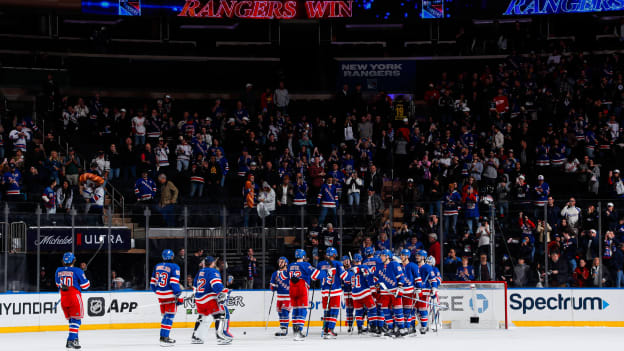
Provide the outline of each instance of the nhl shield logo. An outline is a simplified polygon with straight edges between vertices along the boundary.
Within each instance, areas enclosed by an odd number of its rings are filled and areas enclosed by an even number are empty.
[[[89,297],[87,303],[87,311],[89,316],[93,317],[97,317],[104,316],[105,312],[105,302],[104,298],[100,297]]]

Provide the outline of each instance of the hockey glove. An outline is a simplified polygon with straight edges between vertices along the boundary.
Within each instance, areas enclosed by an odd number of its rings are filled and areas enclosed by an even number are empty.
[[[69,289],[70,288],[66,285],[62,285],[61,288],[62,291],[68,291]]]
[[[293,277],[290,278],[290,279],[292,283],[296,283],[298,282],[300,278],[298,277],[293,276]]]
[[[217,301],[219,304],[223,304],[224,303],[227,301],[227,294],[223,292],[222,292],[217,295]]]
[[[184,304],[184,299],[181,297],[177,297],[176,302],[176,306],[179,306]]]

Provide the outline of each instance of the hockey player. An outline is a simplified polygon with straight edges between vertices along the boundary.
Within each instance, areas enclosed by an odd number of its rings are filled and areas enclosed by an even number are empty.
[[[280,279],[290,279],[290,290],[289,290],[291,305],[293,309],[292,318],[294,341],[302,341],[305,337],[302,332],[307,314],[308,303],[308,291],[311,280],[318,280],[323,278],[325,274],[315,268],[307,262],[303,262],[306,256],[306,252],[301,249],[296,249],[295,254],[296,262],[290,264],[285,272],[280,270]]]
[[[287,335],[291,308],[289,292],[289,287],[290,279],[280,274],[280,272],[284,272],[287,270],[289,262],[286,257],[280,257],[278,260],[278,264],[279,270],[273,273],[270,282],[270,290],[277,294],[276,310],[279,316],[280,324],[280,331],[275,333],[275,336],[282,337]]]
[[[165,347],[170,346],[174,346],[175,340],[169,337],[173,322],[178,305],[184,303],[180,296],[182,291],[179,284],[180,272],[180,268],[177,264],[173,263],[174,254],[172,250],[167,249],[162,252],[163,262],[156,265],[153,272],[150,283],[151,290],[157,295],[160,305],[162,317],[160,335],[160,345]]]
[[[362,256],[356,253],[353,257],[353,266],[349,270],[346,280],[352,290],[353,304],[355,311],[355,317],[359,335],[364,334],[363,323],[365,309],[368,316],[369,322],[369,331],[376,336],[381,336],[381,330],[378,326],[381,319],[378,314],[375,302],[372,297],[372,293],[370,281],[374,277],[370,271],[368,266],[362,264]]]
[[[322,279],[321,284],[322,304],[324,312],[323,322],[323,336],[325,339],[336,338],[334,330],[337,320],[341,303],[340,298],[342,294],[342,280],[346,279],[347,274],[344,270],[341,262],[335,260],[338,255],[337,250],[331,246],[326,249],[326,260],[319,262],[317,266],[318,270],[326,272],[326,276]]]
[[[364,254],[366,258],[363,260],[362,264],[368,267],[371,274],[369,277],[369,283],[371,294],[376,305],[377,312],[380,317],[378,323],[377,322],[379,328],[383,327],[383,320],[379,295],[379,290],[376,286],[374,275],[379,267],[383,264],[377,255],[373,247],[366,247],[364,250]],[[370,317],[369,320],[370,323]]]
[[[352,294],[352,286],[349,282],[349,278],[345,278],[345,280],[342,285],[344,302],[345,302],[346,314],[346,324],[348,333],[352,333],[353,329],[354,309]],[[351,266],[351,260],[349,256],[342,256],[342,262],[344,270],[347,274]]]
[[[404,317],[406,322],[406,326],[409,330],[409,334],[415,334],[415,324],[416,318],[414,306],[416,306],[415,301],[418,297],[422,288],[422,281],[420,275],[418,266],[414,263],[410,261],[411,252],[407,249],[403,249],[400,254],[401,262],[407,283],[403,288],[402,295],[402,301]]]
[[[225,304],[228,298],[228,289],[224,286],[219,271],[216,267],[217,260],[211,256],[207,256],[204,260],[204,267],[198,273],[194,280],[193,285],[196,305],[199,316],[195,324],[193,335],[191,340],[193,344],[203,344],[203,340],[198,335],[198,330],[208,316],[212,316],[215,322],[215,331],[218,345],[229,344],[233,341],[233,337],[229,332],[229,313]]]
[[[419,268],[419,272],[422,280],[422,290],[418,297],[417,306],[419,312],[420,322],[420,333],[425,334],[428,328],[428,311],[429,307],[428,302],[432,287],[437,286],[436,283],[437,282],[434,271],[430,265],[426,264],[427,253],[425,250],[421,250],[416,253],[416,262]]]
[[[57,269],[55,275],[55,281],[56,285],[60,290],[61,298],[60,303],[64,314],[69,323],[69,333],[66,344],[66,349],[82,349],[79,344],[78,331],[81,324],[81,320],[84,316],[83,304],[82,300],[81,291],[90,288],[90,283],[82,269],[74,267],[75,257],[70,251],[63,255],[62,262],[63,266]]]
[[[405,327],[403,312],[400,296],[402,287],[406,285],[405,277],[401,265],[392,259],[393,256],[390,250],[386,249],[380,252],[380,257],[382,261],[382,265],[377,270],[375,274],[376,280],[380,288],[380,300],[382,309],[385,319],[385,334],[388,336],[403,336],[407,335],[407,330]]]

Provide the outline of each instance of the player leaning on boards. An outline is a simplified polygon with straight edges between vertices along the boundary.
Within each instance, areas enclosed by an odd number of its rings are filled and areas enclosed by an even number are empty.
[[[90,283],[82,269],[74,267],[75,257],[71,252],[67,252],[63,256],[62,260],[63,266],[57,269],[55,275],[56,286],[60,289],[61,298],[60,303],[64,314],[69,323],[69,333],[66,344],[66,349],[82,349],[79,344],[78,333],[84,313],[81,291],[90,288]]]
[[[180,272],[180,268],[177,264],[173,263],[174,254],[172,250],[167,249],[162,252],[163,262],[156,265],[153,272],[150,283],[150,287],[157,296],[159,300],[162,317],[160,335],[160,345],[164,347],[170,346],[174,346],[175,340],[169,337],[175,315],[177,310],[177,306],[184,302],[180,296],[182,292],[179,284]]]
[[[230,315],[226,305],[229,291],[223,284],[220,273],[216,268],[216,259],[211,256],[207,256],[204,260],[204,267],[198,273],[194,280],[193,286],[195,293],[195,299],[198,315],[191,340],[193,344],[203,344],[204,342],[199,336],[199,329],[208,316],[212,316],[215,322],[215,331],[218,345],[231,344],[233,337],[229,331],[229,327]]]

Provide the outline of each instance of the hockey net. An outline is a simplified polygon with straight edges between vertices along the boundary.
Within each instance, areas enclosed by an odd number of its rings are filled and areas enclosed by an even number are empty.
[[[503,281],[489,281],[487,282],[443,282],[439,290],[439,316],[432,316],[432,322],[437,324],[436,327],[455,329],[508,329],[507,298],[507,283]]]

